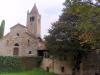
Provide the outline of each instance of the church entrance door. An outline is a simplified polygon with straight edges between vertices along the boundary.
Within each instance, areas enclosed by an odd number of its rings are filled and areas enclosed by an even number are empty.
[[[19,52],[19,48],[14,48],[13,55],[18,56]]]

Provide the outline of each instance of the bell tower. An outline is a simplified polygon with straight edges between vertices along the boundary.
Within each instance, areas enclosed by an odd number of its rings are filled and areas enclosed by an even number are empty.
[[[30,12],[28,10],[27,15],[27,28],[28,32],[29,32],[36,36],[36,37],[40,37],[41,35],[41,17],[35,4],[34,5],[34,6]]]

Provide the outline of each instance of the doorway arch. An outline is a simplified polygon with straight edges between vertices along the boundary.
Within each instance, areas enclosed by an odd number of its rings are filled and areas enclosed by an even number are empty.
[[[14,44],[13,54],[14,56],[18,56],[19,54],[19,44],[17,43]]]

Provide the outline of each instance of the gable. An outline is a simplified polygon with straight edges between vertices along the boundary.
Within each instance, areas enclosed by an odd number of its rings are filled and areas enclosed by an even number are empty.
[[[17,24],[10,28],[11,30],[17,28],[27,28],[23,25],[18,23],[19,24]]]

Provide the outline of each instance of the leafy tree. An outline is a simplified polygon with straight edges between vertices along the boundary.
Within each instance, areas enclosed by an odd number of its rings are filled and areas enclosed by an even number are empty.
[[[1,23],[0,30],[0,39],[3,37],[4,33],[5,22],[4,19]]]
[[[51,55],[62,60],[67,60],[67,62],[69,61],[71,63],[73,71],[73,75],[75,71],[75,70],[79,70],[81,61],[82,61],[82,58],[86,56],[94,45],[96,49],[97,47],[100,43],[100,30],[99,32],[100,24],[99,26],[100,22],[100,16],[99,11],[100,13],[100,7],[96,6],[89,0],[88,0],[85,2],[83,2],[79,0],[66,0],[64,4],[65,5],[65,9],[64,7],[63,12],[61,16],[60,16],[58,21],[52,24],[52,28],[49,31],[50,34],[49,35],[45,37],[46,42],[46,46],[49,51],[50,55]]]

